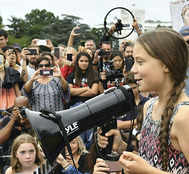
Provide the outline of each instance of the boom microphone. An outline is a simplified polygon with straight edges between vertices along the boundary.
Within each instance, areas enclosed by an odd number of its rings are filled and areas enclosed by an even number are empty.
[[[132,110],[136,106],[133,93],[131,88],[127,85],[112,89],[111,89],[104,93],[95,97],[76,107],[62,111],[59,111],[55,113],[45,113],[33,111],[26,109],[25,110],[26,115],[29,120],[41,143],[44,152],[46,156],[50,163],[53,163],[56,158],[65,146],[64,140],[60,126],[59,121],[64,125],[67,136],[69,141],[70,141],[79,135],[83,132],[93,127],[102,125],[106,122],[111,120]],[[60,119],[57,120],[57,115]]]

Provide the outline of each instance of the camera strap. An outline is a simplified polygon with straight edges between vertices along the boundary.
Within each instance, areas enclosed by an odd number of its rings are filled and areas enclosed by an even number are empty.
[[[61,133],[62,135],[68,150],[68,152],[72,160],[74,166],[77,173],[79,173],[77,168],[75,164],[75,160],[74,162],[72,151],[69,143],[67,134],[65,130],[65,127],[61,120],[61,116],[55,113],[54,114],[57,120],[57,123],[61,131]]]

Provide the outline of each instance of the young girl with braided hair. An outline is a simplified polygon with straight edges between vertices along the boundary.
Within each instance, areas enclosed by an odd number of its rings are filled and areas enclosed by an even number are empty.
[[[185,85],[184,81],[186,78],[186,73],[188,65],[188,59],[189,55],[187,45],[186,43],[180,35],[174,31],[166,29],[160,29],[155,31],[149,32],[142,35],[137,39],[133,52],[135,63],[131,70],[135,75],[140,92],[145,92],[156,91],[157,96],[146,102],[144,106],[144,119],[141,131],[141,135],[139,143],[139,156],[131,152],[123,152],[120,158],[120,161],[124,167],[125,171],[130,174],[165,174],[169,173],[178,174],[189,174],[189,148],[188,144],[189,140],[189,128],[188,124],[189,120],[189,99],[183,90]]]

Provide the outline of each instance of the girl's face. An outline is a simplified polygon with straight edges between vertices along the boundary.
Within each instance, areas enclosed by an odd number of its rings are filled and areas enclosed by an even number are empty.
[[[33,166],[35,163],[36,154],[36,150],[33,144],[31,143],[24,143],[20,145],[16,152],[16,157],[19,161],[22,166],[22,168],[28,168],[33,167]]]
[[[134,47],[133,53],[135,62],[131,70],[133,72],[134,72],[135,79],[136,79],[139,86],[139,90],[142,92],[155,91],[161,90],[161,88],[164,89],[164,84],[166,81],[167,80],[165,74],[166,69],[164,64],[159,60],[150,56],[139,43],[136,43]]]
[[[113,66],[115,70],[118,69],[120,69],[121,68],[123,64],[123,59],[119,56],[117,56],[113,58]]]
[[[79,59],[78,63],[79,67],[82,71],[86,71],[89,65],[89,62],[88,57],[84,56],[81,56]]]

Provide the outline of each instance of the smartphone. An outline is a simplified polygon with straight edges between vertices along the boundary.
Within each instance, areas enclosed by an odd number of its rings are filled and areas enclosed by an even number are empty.
[[[40,46],[41,45],[46,46],[47,45],[47,41],[45,40],[37,40],[37,45]]]
[[[53,74],[53,70],[40,70],[40,75],[48,76],[52,76]]]
[[[76,28],[74,31],[75,34],[80,34],[81,33],[81,29],[80,28]]]
[[[58,60],[60,57],[60,48],[58,47],[54,47],[54,55]]]
[[[110,169],[110,173],[113,172],[118,172],[122,171],[122,167],[119,161],[111,161],[107,160],[105,161],[107,165],[108,165]]]
[[[37,49],[33,48],[27,48],[29,49],[25,49],[29,51],[30,52],[26,55],[37,55]]]
[[[72,61],[72,54],[67,54],[67,60]]]

